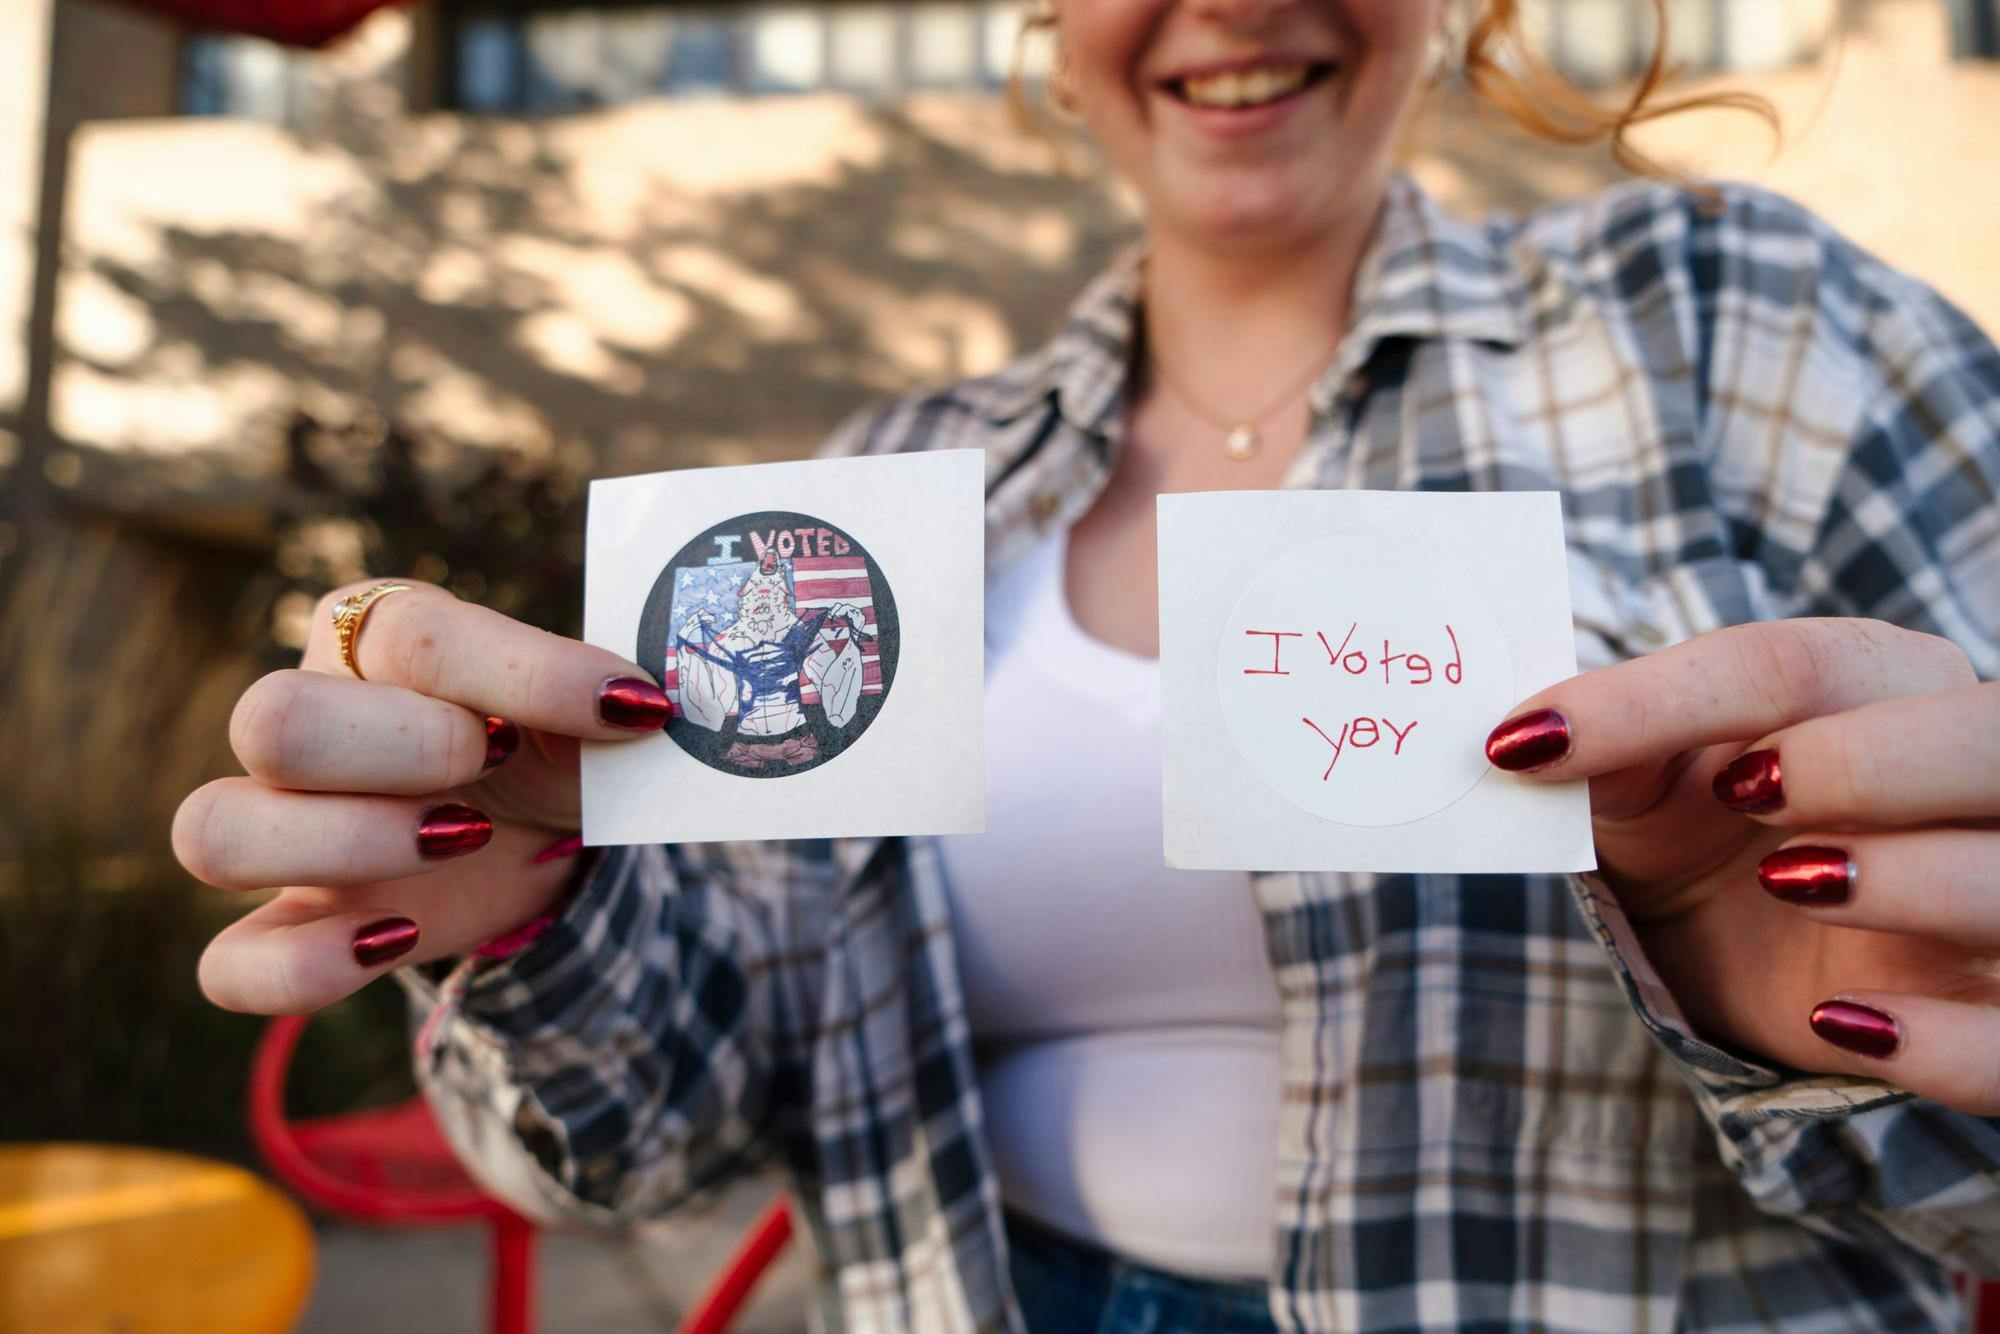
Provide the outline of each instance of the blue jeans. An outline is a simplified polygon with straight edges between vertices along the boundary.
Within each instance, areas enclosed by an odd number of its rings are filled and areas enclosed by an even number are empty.
[[[1264,1282],[1198,1279],[1150,1268],[1049,1230],[1012,1212],[1006,1216],[1012,1280],[1030,1334],[1180,1334],[1198,1331],[1220,1334],[1275,1334]]]

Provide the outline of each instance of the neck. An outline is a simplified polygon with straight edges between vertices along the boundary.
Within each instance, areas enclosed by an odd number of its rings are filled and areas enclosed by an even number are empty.
[[[1144,281],[1143,317],[1146,346],[1155,365],[1164,365],[1173,386],[1191,396],[1205,411],[1231,414],[1260,412],[1290,384],[1324,366],[1347,328],[1354,277],[1373,233],[1381,196],[1379,190],[1367,205],[1347,211],[1337,225],[1301,244],[1252,252],[1163,229],[1149,236]]]

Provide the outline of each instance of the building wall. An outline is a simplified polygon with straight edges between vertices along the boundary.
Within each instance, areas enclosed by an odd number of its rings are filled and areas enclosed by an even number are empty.
[[[156,514],[253,539],[303,440],[405,435],[441,477],[472,476],[492,460],[559,461],[579,475],[803,454],[852,409],[910,386],[990,369],[1044,338],[1079,285],[1134,233],[1132,211],[1102,167],[1074,140],[1024,137],[992,93],[917,95],[888,106],[837,94],[708,101],[645,99],[599,112],[531,120],[408,112],[413,34],[407,14],[391,11],[306,71],[314,118],[290,129],[231,118],[94,122],[77,136],[51,418],[60,437],[78,446],[77,488],[97,506]],[[1965,125],[2000,123],[2000,70],[1946,61],[1945,11],[1932,0],[1876,0],[1832,60],[1730,78],[1774,98],[1789,127],[1784,153],[1743,116],[1688,116],[1651,129],[1643,142],[1695,168],[1766,181],[1794,193],[1872,246],[1934,281],[1989,324],[2000,324],[2000,192],[1973,188],[2000,175]],[[1572,196],[1617,179],[1603,157],[1498,138],[1460,99],[1441,96],[1416,164],[1426,181],[1468,212]],[[1815,11],[1817,6],[1701,3],[1711,11]],[[1774,58],[1809,27],[1766,31]]]
[[[914,385],[993,369],[1049,333],[1073,292],[1130,231],[1130,217],[1104,173],[1059,174],[1050,144],[1018,135],[993,97],[916,98],[892,110],[825,95],[735,102],[646,102],[582,116],[523,122],[452,115],[352,114],[309,133],[228,119],[92,125],[77,137],[53,410],[56,431],[88,454],[82,490],[113,508],[162,507],[231,527],[250,521],[286,471],[295,426],[395,431],[418,442],[446,475],[498,456],[604,472],[803,454],[856,407]]]
[[[17,53],[14,77],[0,81],[0,420],[11,426],[19,411],[27,380],[28,324],[35,268],[35,212],[39,200],[48,67],[50,0],[16,0],[0,8],[0,50]],[[19,443],[11,430],[0,444],[10,456]]]
[[[57,448],[49,427],[49,398],[55,349],[52,332],[59,295],[59,246],[68,217],[71,146],[78,127],[98,119],[167,116],[175,112],[180,33],[176,25],[134,8],[90,0],[16,0],[0,10],[0,49],[38,54],[15,65],[26,73],[0,94],[0,180],[7,200],[0,207],[8,248],[0,257],[0,327],[6,330],[0,365],[0,467],[6,467],[9,496],[24,509],[45,486],[67,487],[77,480],[80,456]]]

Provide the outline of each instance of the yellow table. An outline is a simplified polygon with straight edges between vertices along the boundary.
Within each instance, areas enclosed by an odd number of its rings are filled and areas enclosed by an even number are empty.
[[[265,1334],[290,1329],[305,1305],[314,1270],[312,1232],[304,1215],[288,1198],[247,1171],[185,1155],[104,1144],[0,1145],[0,1330],[55,1334]]]

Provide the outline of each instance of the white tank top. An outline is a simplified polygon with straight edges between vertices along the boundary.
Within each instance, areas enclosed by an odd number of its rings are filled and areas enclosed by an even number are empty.
[[[1005,1203],[1053,1227],[1156,1267],[1212,1277],[1264,1278],[1273,1268],[1274,1160],[1279,1084],[1279,1000],[1247,874],[1167,870],[1163,864],[1159,663],[1091,639],[1071,618],[1064,586],[1067,536],[1056,536],[1002,575],[987,594],[987,833],[942,839],[957,944],[974,1035],[988,1134]]]

